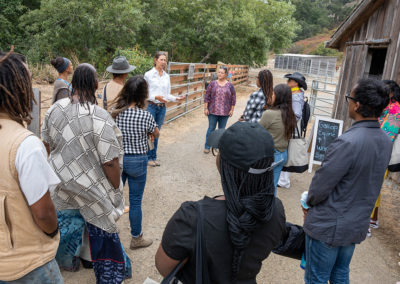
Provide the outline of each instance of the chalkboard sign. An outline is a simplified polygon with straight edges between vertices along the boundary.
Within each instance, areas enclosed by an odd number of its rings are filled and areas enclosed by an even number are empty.
[[[328,147],[336,138],[342,134],[343,124],[343,120],[338,120],[327,118],[317,116],[315,119],[313,132],[311,153],[310,157],[309,170],[310,174],[312,170],[312,164],[316,164],[320,165],[324,159]]]

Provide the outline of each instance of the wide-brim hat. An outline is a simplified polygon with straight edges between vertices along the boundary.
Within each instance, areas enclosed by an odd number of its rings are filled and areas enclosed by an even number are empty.
[[[307,86],[306,79],[302,74],[298,72],[294,72],[293,74],[287,74],[283,77],[290,79],[291,79],[295,81],[299,84],[299,86],[305,90],[307,90]]]
[[[126,58],[123,56],[118,56],[114,58],[113,61],[112,65],[107,67],[106,70],[107,72],[115,74],[123,74],[128,73],[136,69],[136,66],[130,65]]]
[[[227,129],[219,129],[212,132],[207,139],[207,144],[214,148],[218,148],[222,159],[233,166],[246,172],[253,174],[261,174],[273,169],[274,164],[268,165],[268,167],[264,169],[255,169],[251,167],[258,161],[268,157],[273,159],[274,155],[274,144],[273,139],[269,132],[263,128],[260,124],[247,122],[237,122]]]

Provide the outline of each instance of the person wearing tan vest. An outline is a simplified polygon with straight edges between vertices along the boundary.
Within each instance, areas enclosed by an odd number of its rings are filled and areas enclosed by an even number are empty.
[[[56,212],[49,193],[60,181],[47,162],[46,151],[41,141],[29,131],[25,129],[24,124],[30,122],[31,103],[33,99],[33,93],[30,73],[24,61],[24,56],[11,52],[6,54],[0,52],[0,190],[0,283],[64,283],[55,259],[59,241],[59,236]]]

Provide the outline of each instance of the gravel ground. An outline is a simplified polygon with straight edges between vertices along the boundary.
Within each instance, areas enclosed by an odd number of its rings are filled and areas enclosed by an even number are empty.
[[[125,283],[142,283],[148,277],[158,281],[162,280],[154,265],[154,255],[159,245],[165,225],[172,215],[184,201],[201,199],[205,195],[214,196],[222,193],[219,176],[215,166],[215,158],[210,154],[203,154],[205,134],[208,124],[207,120],[200,109],[162,127],[158,155],[162,166],[148,169],[148,178],[143,201],[143,231],[145,236],[154,239],[154,244],[147,248],[133,251],[129,249],[130,237],[129,220],[127,214],[123,215],[119,221],[120,237],[133,264],[133,278],[125,281]],[[350,268],[350,278],[352,283],[395,283],[400,280],[400,266],[396,263],[400,260],[398,242],[399,237],[389,235],[383,227],[373,232],[373,236],[357,246]],[[304,271],[298,266],[301,262],[272,254],[264,261],[262,269],[257,278],[258,283],[303,283]],[[278,197],[283,201],[287,220],[293,223],[302,224],[302,216],[299,200],[301,193],[308,189],[313,174],[306,173],[300,174],[292,174],[291,179],[292,187],[288,189],[278,188]],[[79,283],[95,283],[94,271],[82,269],[74,273],[62,271],[66,284]],[[254,91],[254,87],[239,86],[237,90],[238,98],[234,116],[228,120],[228,126],[237,121],[244,108],[250,93]],[[50,92],[52,86],[42,86],[42,101]],[[398,219],[391,226],[398,226]],[[125,195],[127,199],[128,190],[126,186]],[[43,114],[46,106],[44,103],[42,111]],[[285,82],[279,79],[275,83]],[[390,215],[390,211],[384,214]]]

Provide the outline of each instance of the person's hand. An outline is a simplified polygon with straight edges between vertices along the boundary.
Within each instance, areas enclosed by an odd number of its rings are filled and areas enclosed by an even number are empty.
[[[185,100],[185,96],[178,96],[177,99],[177,101],[181,101]]]
[[[241,122],[246,121],[243,117],[242,115],[241,117],[237,120]]]
[[[307,214],[309,209],[306,209],[301,206],[303,213],[303,220],[305,221]]]
[[[210,115],[209,114],[209,111],[206,107],[204,110],[205,117],[206,116]]]
[[[149,140],[150,138],[153,143],[154,143],[155,139],[154,135],[150,133],[148,134]]]
[[[232,117],[233,113],[234,110],[232,108],[229,113],[229,116]]]
[[[169,101],[165,100],[163,96],[155,96],[155,99],[161,102],[161,103],[165,103],[164,104],[168,102]]]

